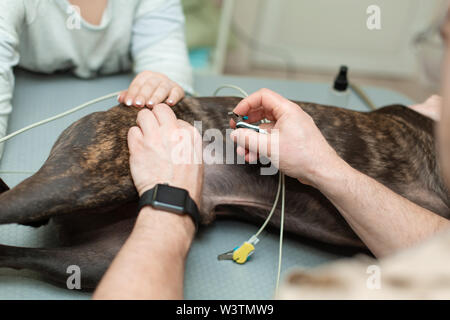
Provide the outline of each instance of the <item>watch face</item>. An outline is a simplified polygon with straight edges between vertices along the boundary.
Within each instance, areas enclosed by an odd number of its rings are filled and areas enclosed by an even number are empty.
[[[186,190],[169,186],[168,185],[158,184],[153,204],[154,207],[179,213],[183,213],[184,212],[186,197],[188,196],[188,192]]]

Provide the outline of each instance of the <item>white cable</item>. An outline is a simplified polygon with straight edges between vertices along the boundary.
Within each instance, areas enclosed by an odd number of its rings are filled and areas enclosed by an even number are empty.
[[[282,184],[282,175],[280,172],[279,178],[279,182],[275,200],[274,201],[273,205],[269,214],[264,223],[253,237],[258,237],[265,228],[274,213],[278,203]]]
[[[285,177],[283,173],[279,172],[279,182],[277,191],[274,203],[268,216],[263,224],[260,228],[247,242],[255,244],[259,241],[257,237],[261,234],[271,219],[274,213],[278,203],[280,194],[280,190],[282,195],[280,220],[280,236],[279,245],[278,268],[276,282],[276,292],[278,292],[281,273],[282,257],[283,236],[284,232],[284,223],[285,201]],[[221,86],[215,90],[213,96],[216,96],[219,91],[224,88],[230,88],[234,89],[238,91],[246,97],[248,97],[248,95],[244,90],[237,86],[233,85],[226,84]]]
[[[241,88],[235,85],[227,84],[225,84],[219,87],[214,91],[213,96],[217,96],[218,92],[223,89],[226,88],[234,89],[240,92],[243,96],[243,97],[247,97],[250,95]]]
[[[17,171],[0,171],[0,174],[33,174],[37,172],[33,171],[19,171],[15,170]]]
[[[92,100],[57,115],[35,123],[14,132],[0,139],[0,144],[22,133],[37,127],[45,124],[59,119],[80,110],[84,108],[102,101],[109,99],[118,95],[121,91],[112,93]],[[36,172],[30,171],[0,171],[0,174],[33,174]]]
[[[101,101],[106,100],[119,95],[121,91],[113,93],[94,99],[76,107],[52,117],[46,119],[35,123],[14,132],[0,139],[0,144],[24,132],[52,121],[54,121],[80,110],[93,104],[95,104]]]
[[[276,293],[278,293],[281,273],[282,257],[283,238],[284,228],[284,223],[285,203],[285,176],[280,171],[280,176],[282,177],[282,181],[280,184],[282,183],[282,193],[281,208],[280,229],[279,251],[278,270],[277,274],[276,289]]]

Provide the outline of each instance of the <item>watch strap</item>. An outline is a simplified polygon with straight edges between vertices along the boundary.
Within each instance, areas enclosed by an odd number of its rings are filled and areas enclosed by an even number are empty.
[[[197,231],[200,219],[200,214],[197,206],[194,200],[190,196],[188,192],[186,191],[187,194],[185,199],[184,208],[184,214],[188,214],[192,218]],[[155,197],[155,190],[157,190],[157,186],[153,187],[155,188],[150,189],[143,193],[139,200],[138,209],[138,213],[141,211],[143,207],[148,206],[153,206],[153,202]],[[158,210],[162,210],[161,208],[157,208]]]
[[[187,213],[193,219],[196,229],[197,231],[198,229],[200,219],[200,215],[199,210],[195,202],[189,195],[189,193],[188,192],[185,202],[185,213]]]
[[[142,209],[143,207],[147,206],[151,206],[153,202],[153,199],[155,188],[152,188],[143,193],[142,196],[140,196],[138,207],[138,214]]]

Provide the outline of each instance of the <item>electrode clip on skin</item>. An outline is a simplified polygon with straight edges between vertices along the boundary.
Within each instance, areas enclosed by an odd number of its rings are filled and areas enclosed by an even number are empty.
[[[229,112],[228,115],[232,116],[233,119],[236,123],[236,128],[241,128],[250,129],[256,132],[264,134],[268,134],[268,132],[266,130],[262,129],[258,126],[250,124],[244,121],[248,120],[248,117],[246,116],[240,116],[233,112]]]

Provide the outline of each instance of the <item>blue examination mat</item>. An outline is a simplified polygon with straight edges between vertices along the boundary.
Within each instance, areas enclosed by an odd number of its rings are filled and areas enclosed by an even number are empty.
[[[270,299],[274,293],[277,272],[279,236],[277,231],[263,233],[253,255],[248,263],[241,265],[228,261],[217,261],[217,255],[238,246],[256,232],[259,226],[227,219],[217,221],[203,231],[195,240],[188,257],[185,279],[185,299]],[[81,80],[65,74],[51,75],[40,75],[16,70],[16,85],[8,132],[10,133],[43,119],[53,116],[92,99],[127,88],[133,76],[128,74],[103,77],[91,80]],[[38,170],[46,160],[52,146],[61,132],[76,120],[90,113],[108,109],[117,103],[112,99],[92,106],[61,119],[28,131],[6,142],[4,155],[0,163],[0,177],[12,188]],[[289,99],[327,104],[332,104],[329,93],[330,83],[313,83],[267,79],[221,76],[196,75],[195,80],[195,90],[201,96],[211,96],[218,87],[225,84],[237,85],[249,93],[264,87],[276,91]],[[2,268],[0,272],[0,299],[90,299],[90,293],[56,287],[43,281],[38,274],[27,270],[17,270]],[[310,268],[348,255],[349,253],[332,246],[327,246],[303,239],[287,235],[284,242],[282,272],[294,267]],[[0,225],[0,244],[30,247],[53,246],[56,242],[55,229],[51,223],[45,227],[35,228],[16,225]],[[378,107],[394,103],[409,104],[413,102],[398,93],[385,89],[365,86],[364,90]],[[348,104],[353,110],[369,111],[362,101],[352,94]],[[239,96],[239,92],[231,89],[222,89],[218,95]]]

